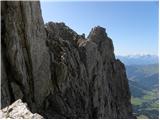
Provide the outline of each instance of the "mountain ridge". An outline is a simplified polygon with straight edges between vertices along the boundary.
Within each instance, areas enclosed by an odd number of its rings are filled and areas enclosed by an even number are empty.
[[[122,62],[126,65],[144,65],[151,64],[155,64],[159,63],[159,56],[155,55],[134,55],[120,56],[118,55],[115,57],[119,59],[123,61]]]
[[[22,99],[22,101],[27,103],[32,112],[37,112],[45,118],[135,118],[132,113],[132,108],[130,98],[131,98],[124,64],[120,60],[115,59],[114,50],[112,39],[108,37],[105,28],[98,26],[93,28],[90,33],[88,38],[85,38],[84,35],[79,35],[63,23],[58,23],[50,22],[44,25],[43,19],[41,14],[40,3],[37,1],[28,1],[4,2],[3,0],[2,5],[2,48],[2,108],[9,105],[18,99]]]

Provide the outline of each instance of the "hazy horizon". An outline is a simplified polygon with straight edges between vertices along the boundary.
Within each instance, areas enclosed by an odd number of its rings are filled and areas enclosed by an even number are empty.
[[[122,2],[95,2],[86,2],[82,1],[74,2],[47,2],[41,1],[42,15],[45,23],[50,21],[57,22],[64,22],[68,26],[79,34],[85,33],[86,37],[92,28],[98,25],[105,28],[108,35],[113,41],[115,54],[124,56],[131,55],[143,54],[158,55],[158,2],[156,1],[126,2],[128,1]]]

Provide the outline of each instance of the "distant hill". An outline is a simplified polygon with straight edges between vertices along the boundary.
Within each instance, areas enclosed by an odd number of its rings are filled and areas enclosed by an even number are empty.
[[[127,65],[126,68],[127,75],[130,81],[133,81],[137,83],[139,87],[140,85],[141,87],[141,88],[149,90],[150,89],[154,89],[152,88],[158,87],[159,77],[159,68],[158,64],[151,64],[149,65]]]
[[[158,118],[159,112],[159,65],[157,64],[149,64],[147,65],[126,65],[126,68],[127,76],[129,80],[129,84],[132,97],[131,100],[134,112],[138,118],[150,118],[155,119],[153,118]]]
[[[119,59],[126,65],[142,65],[151,64],[155,64],[159,62],[158,56],[154,55],[129,55],[127,56],[117,56],[115,57]]]

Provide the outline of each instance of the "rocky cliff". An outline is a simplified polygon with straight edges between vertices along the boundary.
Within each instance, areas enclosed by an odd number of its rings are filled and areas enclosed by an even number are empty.
[[[124,64],[114,58],[114,49],[112,41],[107,35],[105,28],[98,26],[93,28],[87,38],[83,35],[79,35],[63,23],[56,23],[50,22],[44,25],[39,2],[35,2],[1,2],[2,8],[2,16],[1,23],[2,29],[1,33],[2,37],[1,44],[1,68],[2,80],[1,84],[2,100],[2,108],[10,104],[16,100],[21,99],[25,102],[27,102],[31,110],[31,111],[40,113],[45,118],[133,118],[130,100],[130,94]]]
[[[46,46],[46,40],[47,38],[41,13],[40,6],[39,2],[11,2],[1,2],[2,8],[2,17],[1,21],[2,25],[2,38],[1,42],[2,48],[2,87],[2,107],[9,104],[15,100],[20,98],[25,101],[31,106],[35,109],[35,107],[41,107],[44,100],[49,94],[52,88],[51,78],[50,63],[50,59],[47,47]]]

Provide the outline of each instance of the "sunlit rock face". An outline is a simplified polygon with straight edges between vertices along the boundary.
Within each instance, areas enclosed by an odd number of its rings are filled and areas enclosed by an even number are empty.
[[[126,78],[125,65],[115,58],[112,40],[107,35],[105,28],[98,26],[93,28],[87,38],[83,35],[79,35],[63,23],[58,23],[50,22],[44,25],[41,13],[39,2],[30,2],[2,2],[2,21],[1,19],[2,27],[2,63],[2,108],[10,104],[20,98],[28,103],[30,109],[39,113],[45,118],[133,118],[130,100],[130,95],[127,77]]]
[[[21,99],[18,100],[14,102],[14,103],[9,106],[6,107],[1,110],[0,111],[0,118],[3,119],[40,119],[44,118],[40,115],[36,113],[32,113],[28,108],[26,103],[23,103]]]

